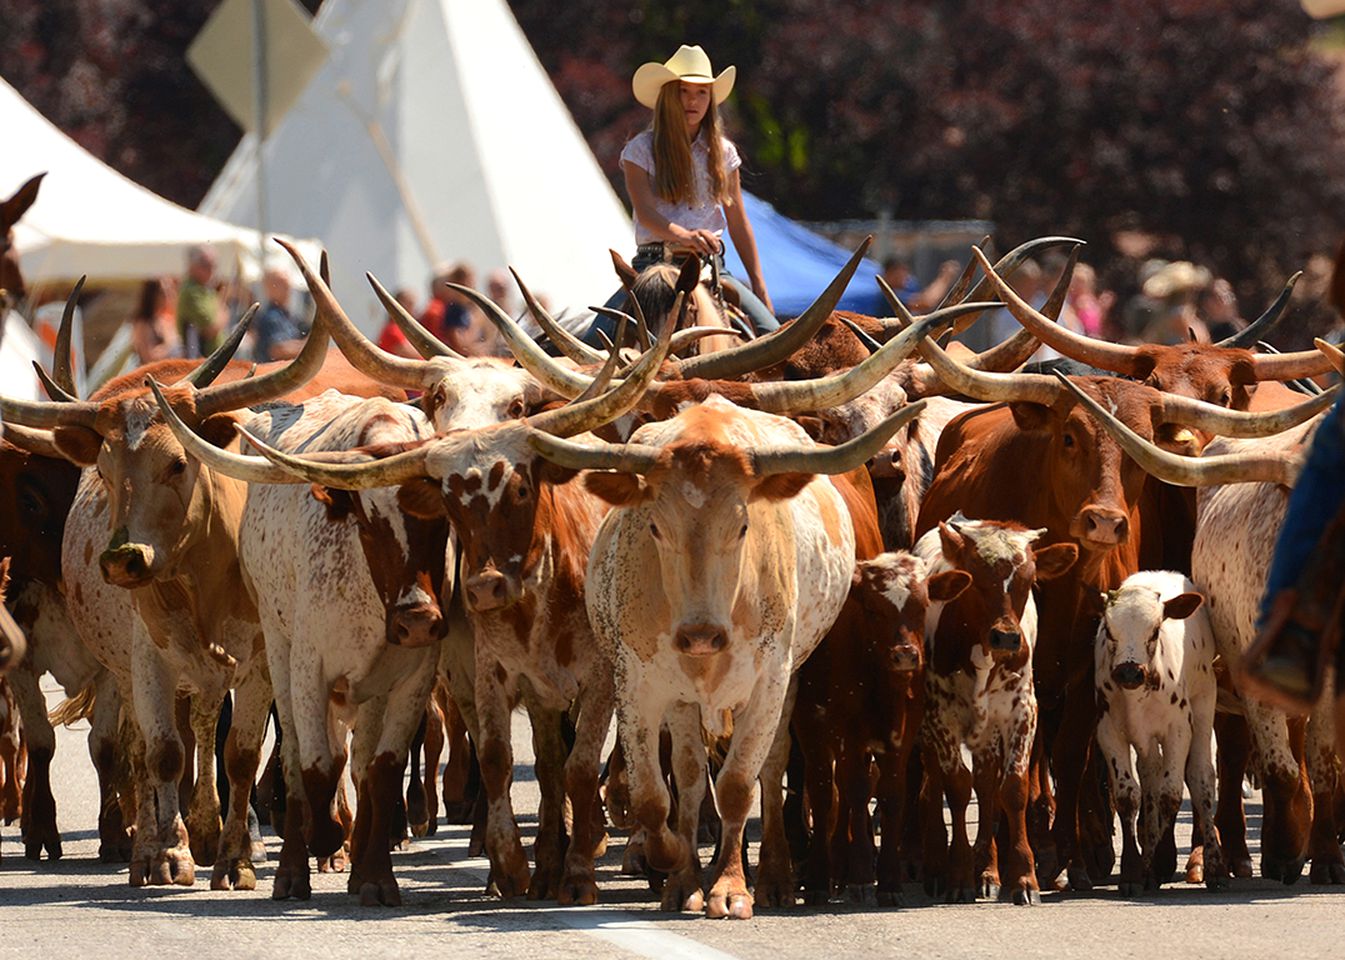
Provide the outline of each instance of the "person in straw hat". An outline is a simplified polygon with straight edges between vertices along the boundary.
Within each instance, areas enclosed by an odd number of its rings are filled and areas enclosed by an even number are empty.
[[[628,142],[619,156],[634,212],[637,252],[632,264],[637,272],[654,263],[688,252],[707,257],[721,257],[724,249],[723,234],[726,228],[745,267],[749,286],[721,271],[721,282],[734,288],[743,309],[759,333],[778,328],[761,270],[754,234],[742,201],[739,171],[742,161],[734,144],[723,135],[719,109],[733,88],[737,69],[731,65],[716,75],[702,47],[682,45],[668,61],[644,63],[634,74],[632,86],[636,100],[653,111],[651,125]]]

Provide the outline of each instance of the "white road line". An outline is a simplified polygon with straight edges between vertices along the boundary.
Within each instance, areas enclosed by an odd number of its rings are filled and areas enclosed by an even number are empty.
[[[575,930],[611,944],[636,955],[656,960],[738,960],[735,956],[700,943],[689,937],[659,929],[649,920],[628,911],[557,906],[553,907],[537,907],[529,911],[543,914]],[[484,858],[466,858],[466,842],[454,839],[446,845],[455,852],[451,868],[474,876],[483,884],[488,880],[489,862]]]

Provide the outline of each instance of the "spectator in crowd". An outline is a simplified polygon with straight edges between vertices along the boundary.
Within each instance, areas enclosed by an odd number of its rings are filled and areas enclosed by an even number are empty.
[[[413,359],[421,359],[420,355],[411,344],[399,326],[388,316],[377,340],[377,344],[381,349],[398,356]],[[414,293],[408,288],[398,288],[393,297],[406,311],[411,316],[416,316],[418,308]]]
[[[946,261],[941,265],[935,280],[923,288],[910,269],[909,263],[900,257],[891,256],[883,261],[883,277],[904,305],[916,314],[929,312],[940,302],[961,270],[961,266],[955,261]]]
[[[1138,336],[1142,342],[1171,345],[1183,343],[1193,338],[1199,342],[1210,342],[1209,332],[1197,313],[1195,305],[1197,293],[1210,284],[1213,279],[1209,271],[1188,261],[1173,261],[1154,270],[1143,283],[1142,295],[1152,303],[1152,311]]]
[[[1089,264],[1077,263],[1067,294],[1066,306],[1076,319],[1080,332],[1095,338],[1103,337],[1106,317],[1116,297],[1110,291],[1099,293],[1096,272]]]
[[[291,359],[301,351],[307,332],[294,317],[289,308],[291,290],[288,278],[281,270],[270,269],[263,275],[262,284],[266,303],[257,316],[251,328],[254,336],[253,359],[259,362]]]
[[[1197,313],[1208,331],[1208,335],[1213,342],[1218,342],[1232,336],[1245,327],[1246,323],[1240,314],[1238,303],[1231,284],[1225,278],[1217,278],[1200,292],[1197,301]]]
[[[486,295],[512,317],[517,317],[522,310],[522,304],[515,300],[513,293],[514,287],[511,277],[506,269],[496,269],[487,276]]]
[[[173,305],[177,292],[176,278],[163,277],[145,281],[142,285],[137,307],[131,318],[132,346],[141,364],[178,356],[181,348]]]
[[[466,298],[448,287],[448,283],[475,288],[476,276],[472,267],[464,262],[442,265],[434,271],[430,287],[430,300],[419,320],[426,329],[452,349],[464,355],[479,355],[484,352],[482,344],[485,321]]]
[[[226,325],[224,307],[212,284],[216,265],[215,253],[207,246],[194,246],[189,251],[186,277],[180,289],[177,302],[176,319],[178,336],[184,346],[184,355],[190,358],[204,356],[214,350]]]
[[[981,352],[1003,341],[1018,332],[1022,328],[1006,308],[999,308],[984,315],[962,334],[959,339],[967,348],[977,352]],[[1042,267],[1034,260],[1027,259],[1009,276],[1008,282],[1021,298],[1037,309],[1044,306],[1047,294]],[[1039,352],[1036,359],[1045,359],[1056,354]]]

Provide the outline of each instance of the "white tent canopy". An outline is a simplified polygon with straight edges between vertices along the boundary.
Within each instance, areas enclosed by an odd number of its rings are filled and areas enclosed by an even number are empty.
[[[616,285],[607,249],[627,250],[634,243],[629,219],[503,0],[326,0],[313,24],[332,53],[264,147],[267,225],[320,239],[330,251],[335,292],[357,324],[374,330],[382,318],[362,273],[372,271],[389,289],[410,284],[422,299],[435,263],[465,259],[477,269],[481,286],[486,271],[509,265],[556,306],[601,303]],[[246,136],[200,206],[203,212],[244,223],[256,218],[256,139]]]
[[[222,272],[254,278],[259,241],[257,232],[188,210],[151,192],[103,164],[49,122],[4,81],[0,79],[0,114],[9,147],[0,152],[0,196],[7,196],[35,174],[47,171],[38,198],[15,229],[15,244],[28,283],[75,278],[86,274],[94,281],[131,280],[183,272],[188,248],[198,243],[214,246]]]

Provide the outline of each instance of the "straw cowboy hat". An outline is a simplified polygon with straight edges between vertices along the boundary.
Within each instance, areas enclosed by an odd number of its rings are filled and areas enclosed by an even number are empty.
[[[632,85],[634,95],[638,102],[651,109],[655,107],[661,89],[666,83],[677,80],[693,83],[712,84],[715,104],[721,104],[730,95],[736,76],[736,66],[728,66],[718,76],[714,75],[709,57],[699,45],[692,46],[682,45],[675,54],[664,63],[650,62],[643,65],[634,74]]]

